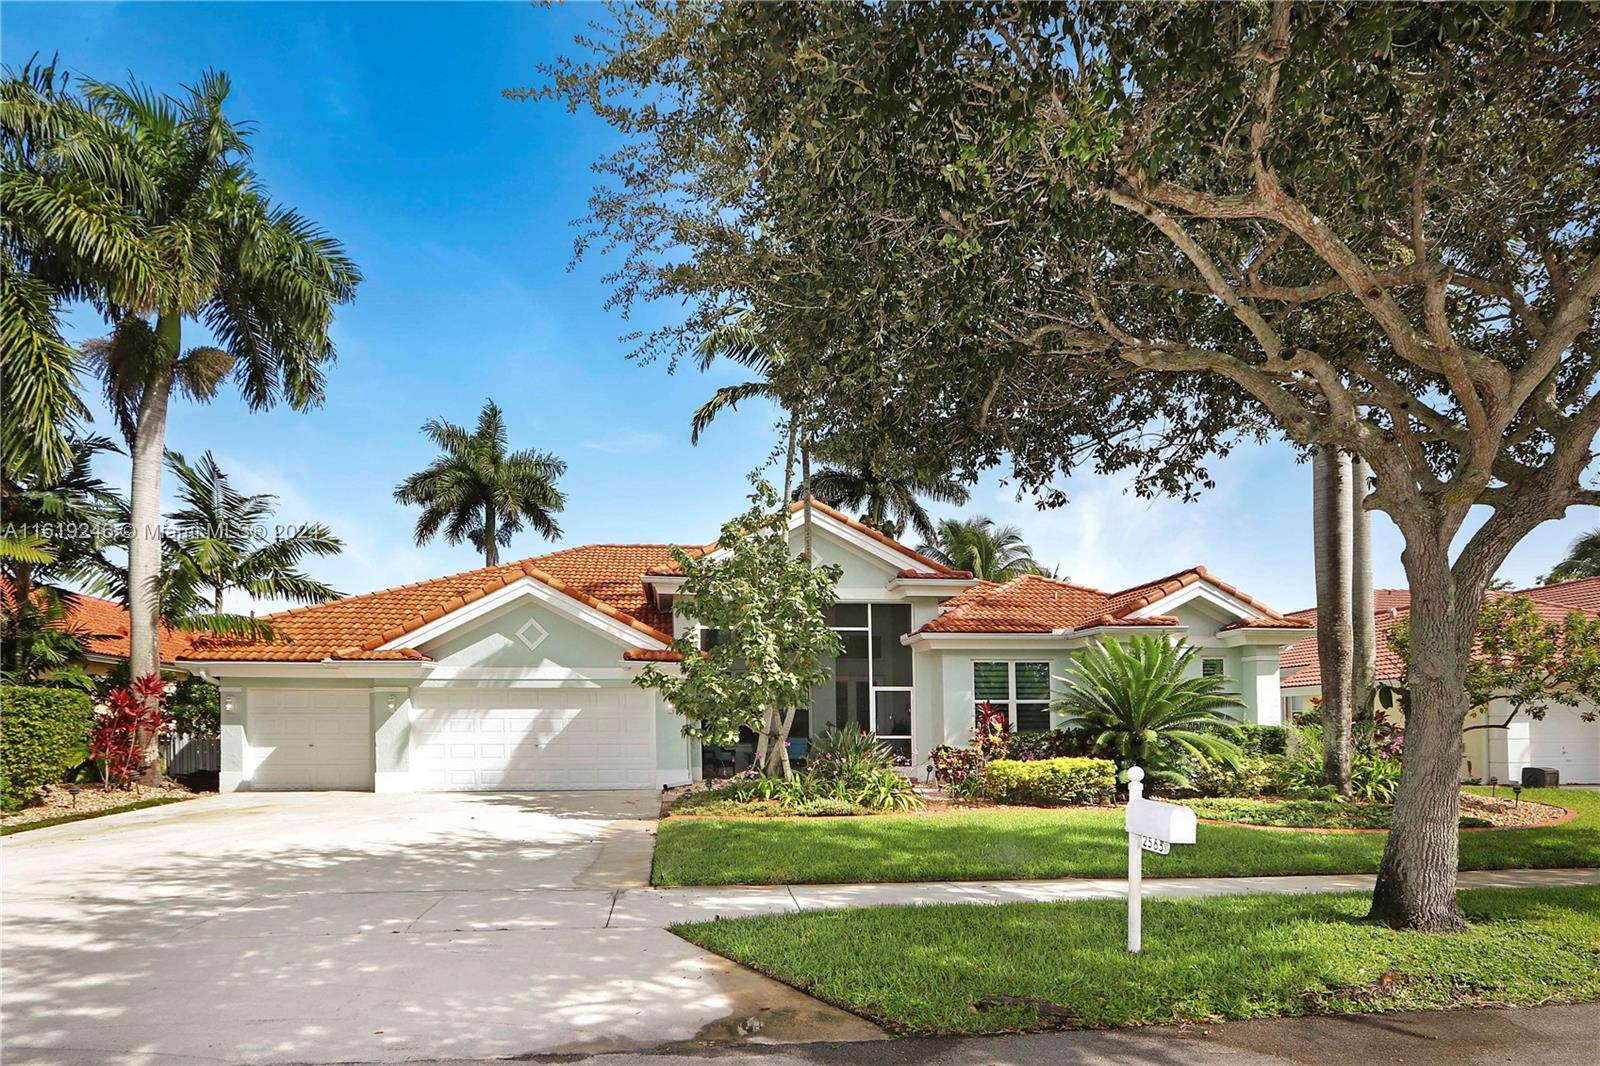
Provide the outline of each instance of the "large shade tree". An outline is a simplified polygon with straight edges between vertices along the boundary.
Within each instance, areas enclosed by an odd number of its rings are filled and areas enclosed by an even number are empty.
[[[1087,460],[1102,471],[1128,471],[1139,491],[1189,494],[1208,483],[1204,460],[1246,438],[1278,434],[1303,447],[1336,446],[1368,462],[1373,478],[1364,506],[1388,513],[1401,532],[1414,615],[1406,762],[1372,904],[1375,918],[1412,929],[1457,929],[1458,781],[1467,666],[1483,590],[1511,549],[1537,525],[1600,497],[1584,480],[1600,415],[1595,303],[1599,289],[1600,17],[1591,5],[1298,5],[1281,2],[1227,5],[747,5],[623,8],[586,59],[548,69],[546,86],[625,131],[626,146],[604,161],[587,240],[623,245],[620,300],[684,299],[684,319],[645,340],[642,355],[670,353],[734,298],[774,310],[765,323],[788,352],[784,373],[808,375],[827,421],[842,426],[893,409],[897,446],[963,473],[1006,461],[1018,482],[1060,501],[1058,478]]]
[[[160,480],[172,393],[206,402],[230,376],[252,410],[284,401],[297,410],[318,404],[323,396],[324,368],[336,355],[329,333],[335,307],[351,299],[361,276],[341,245],[297,212],[272,202],[250,164],[249,125],[233,122],[224,111],[231,84],[225,74],[209,72],[174,96],[132,82],[123,87],[84,79],[73,92],[60,76],[11,75],[5,86],[5,200],[11,260],[51,285],[58,298],[85,300],[105,317],[113,332],[88,350],[104,379],[107,400],[129,443],[133,465],[128,555],[132,672],[137,676],[157,672],[158,577],[161,567]],[[208,343],[184,347],[185,324],[203,324]],[[51,351],[50,325],[40,320],[35,348]]]
[[[502,410],[490,399],[481,410],[476,428],[471,430],[437,419],[427,421],[421,430],[441,451],[430,465],[405,479],[393,492],[397,502],[422,506],[415,528],[415,541],[422,546],[442,531],[448,543],[467,541],[483,554],[486,567],[499,562],[499,549],[509,544],[513,536],[527,527],[551,540],[561,535],[556,516],[564,507],[565,497],[556,484],[567,468],[564,462],[552,454],[531,449],[508,451],[508,432]]]

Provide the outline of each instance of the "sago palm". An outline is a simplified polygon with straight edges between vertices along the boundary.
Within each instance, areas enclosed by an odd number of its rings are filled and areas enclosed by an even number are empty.
[[[112,336],[86,348],[103,375],[107,400],[131,446],[133,468],[128,555],[132,671],[136,675],[157,671],[158,577],[161,571],[160,486],[169,403],[173,391],[204,402],[231,376],[252,408],[265,408],[281,399],[298,410],[321,402],[324,366],[335,357],[329,331],[335,307],[351,299],[361,276],[339,243],[294,211],[272,203],[250,165],[249,127],[233,123],[223,111],[230,87],[225,74],[208,72],[178,96],[165,96],[133,82],[124,87],[84,80],[75,95],[59,79],[17,76],[7,79],[4,103],[8,265],[45,279],[63,296],[87,300],[112,324]],[[213,343],[183,347],[185,320],[203,322]]]
[[[936,530],[917,550],[949,567],[968,571],[981,580],[1004,582],[1025,574],[1043,572],[1017,526],[999,526],[989,517],[980,515],[969,519],[948,518],[940,520]]]
[[[1084,734],[1095,752],[1115,760],[1122,771],[1135,764],[1143,768],[1152,783],[1180,786],[1189,784],[1181,766],[1188,760],[1203,766],[1236,764],[1241,752],[1231,738],[1237,721],[1226,710],[1244,705],[1237,697],[1220,691],[1227,679],[1217,676],[1186,676],[1198,649],[1157,636],[1134,634],[1125,645],[1106,637],[1077,656],[1063,679],[1064,693],[1050,708],[1063,716],[1061,729]]]
[[[424,545],[442,530],[449,544],[468,540],[483,554],[486,567],[498,564],[499,550],[526,526],[550,540],[561,535],[555,516],[563,508],[566,499],[556,484],[567,465],[553,454],[527,449],[508,453],[507,431],[501,409],[490,399],[483,408],[474,432],[441,420],[429,420],[421,429],[443,453],[425,469],[409,477],[393,492],[397,502],[423,506],[415,528],[416,544]]]

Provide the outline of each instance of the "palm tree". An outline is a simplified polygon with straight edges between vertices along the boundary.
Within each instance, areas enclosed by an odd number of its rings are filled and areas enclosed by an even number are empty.
[[[1134,634],[1126,646],[1106,637],[1077,657],[1064,679],[1065,692],[1050,708],[1064,716],[1061,729],[1086,734],[1093,751],[1115,759],[1121,769],[1140,765],[1152,782],[1180,787],[1189,784],[1181,766],[1188,760],[1207,768],[1215,761],[1234,766],[1242,752],[1230,738],[1236,722],[1224,709],[1244,705],[1237,697],[1219,691],[1227,680],[1219,676],[1186,676],[1199,649],[1158,636]]]
[[[970,496],[967,487],[950,475],[908,469],[892,460],[891,456],[864,440],[864,435],[856,434],[831,440],[818,451],[824,465],[811,477],[811,491],[819,501],[843,510],[860,510],[862,522],[898,539],[910,527],[925,540],[936,536],[935,524],[920,500],[924,498],[963,506]]]
[[[1350,454],[1326,444],[1313,449],[1313,517],[1315,580],[1317,596],[1317,642],[1322,671],[1322,705],[1324,780],[1344,795],[1351,794],[1351,765],[1356,657],[1355,623],[1353,615],[1355,522],[1353,501],[1356,495]]]
[[[17,265],[54,283],[56,292],[89,301],[113,325],[112,335],[85,349],[103,374],[107,399],[131,446],[133,468],[128,555],[132,674],[158,672],[159,576],[161,572],[160,485],[169,402],[174,389],[195,400],[208,401],[230,374],[256,410],[282,400],[299,410],[321,402],[324,366],[336,354],[328,333],[335,307],[352,299],[361,275],[340,244],[296,212],[272,203],[249,165],[249,127],[233,124],[223,112],[231,86],[225,74],[209,71],[177,97],[158,94],[135,82],[123,87],[83,80],[78,95],[66,93],[64,78],[14,76],[5,91],[7,241]],[[183,324],[190,319],[202,320],[217,343],[183,349]]]
[[[1592,577],[1600,577],[1600,528],[1584,534],[1573,541],[1566,558],[1540,581],[1547,584]]]
[[[91,572],[105,543],[106,530],[119,527],[118,517],[122,502],[111,487],[92,474],[91,463],[96,454],[117,449],[103,436],[68,440],[69,464],[57,477],[47,477],[38,466],[11,468],[0,481],[0,508],[6,525],[0,535],[0,573],[19,610],[26,611],[36,589],[63,580],[81,580]]]
[[[566,463],[550,453],[527,450],[507,453],[507,433],[501,409],[490,399],[481,410],[476,430],[471,432],[441,420],[429,420],[421,429],[443,452],[431,465],[406,479],[393,493],[398,502],[423,506],[414,534],[418,546],[427,543],[443,528],[446,541],[455,544],[468,539],[484,556],[486,567],[499,563],[499,549],[526,525],[550,540],[561,535],[554,515],[562,510],[566,499],[555,483],[566,470]]]
[[[234,488],[209,451],[201,456],[198,466],[190,466],[182,454],[169,451],[166,463],[178,480],[178,510],[167,516],[177,541],[174,559],[180,583],[208,594],[211,613],[222,616],[224,594],[231,589],[243,590],[259,598],[315,603],[337,598],[343,594],[295,569],[305,557],[338,555],[344,544],[320,523],[306,523],[288,531],[269,535],[277,498],[269,494],[245,495]]]
[[[770,344],[758,316],[746,309],[734,309],[709,331],[696,348],[694,358],[699,370],[705,373],[718,358],[726,358],[758,374],[758,379],[717,388],[709,400],[696,410],[691,420],[691,445],[697,445],[701,436],[718,414],[735,408],[747,399],[762,398],[781,404],[782,400],[769,380],[772,372],[782,361],[782,353]]]
[[[998,526],[993,519],[982,515],[967,519],[946,518],[940,521],[933,537],[919,546],[918,551],[949,567],[968,571],[981,580],[1004,582],[1024,574],[1037,573],[1048,575],[1033,557],[1031,549],[1024,541],[1020,529],[1012,525]]]

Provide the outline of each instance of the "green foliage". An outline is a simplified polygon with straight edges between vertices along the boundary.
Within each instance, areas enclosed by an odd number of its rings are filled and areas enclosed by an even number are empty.
[[[564,508],[565,497],[555,484],[566,471],[566,463],[552,454],[529,449],[508,453],[508,435],[502,411],[491,399],[481,410],[476,430],[470,431],[436,418],[425,423],[421,430],[443,453],[426,468],[408,477],[393,493],[398,502],[423,506],[414,531],[417,545],[424,545],[442,530],[448,544],[468,540],[483,554],[486,567],[498,563],[498,550],[526,525],[548,539],[560,537],[560,528],[554,516]]]
[[[1105,637],[1075,658],[1064,680],[1065,694],[1050,707],[1062,715],[1061,729],[1086,735],[1095,754],[1115,759],[1120,771],[1139,764],[1152,784],[1186,787],[1185,767],[1189,762],[1204,768],[1218,762],[1231,766],[1241,752],[1230,738],[1236,725],[1225,709],[1242,706],[1241,700],[1222,691],[1228,680],[1215,676],[1185,676],[1198,651],[1184,642],[1135,633],[1126,644]]]
[[[713,787],[688,793],[673,804],[673,813],[748,817],[801,816],[832,816],[910,810],[922,805],[909,780],[878,760],[875,755],[857,756],[845,764],[836,762],[824,771],[805,770],[788,778],[753,774],[743,775]]]
[[[1234,741],[1245,754],[1264,756],[1284,755],[1287,750],[1288,730],[1285,726],[1264,725],[1249,723],[1241,723],[1234,727]]]
[[[82,666],[83,645],[80,636],[69,625],[67,604],[63,600],[70,595],[41,587],[25,600],[19,601],[14,597],[0,597],[0,684],[71,688],[86,692],[93,683]]]
[[[788,537],[789,512],[768,483],[754,477],[750,508],[721,527],[718,554],[694,555],[676,548],[672,557],[685,576],[675,611],[721,637],[702,653],[697,630],[691,628],[672,645],[683,661],[670,671],[650,665],[634,681],[642,688],[659,690],[684,720],[683,733],[711,745],[733,744],[740,729],[763,730],[774,717],[781,722],[770,734],[768,774],[786,766],[785,740],[794,709],[807,705],[811,688],[830,681],[829,660],[840,652],[839,638],[828,626],[824,610],[834,603],[839,567],[815,567],[790,553]]]
[[[1283,774],[1284,757],[1243,754],[1231,765],[1218,761],[1205,766],[1196,766],[1190,775],[1190,786],[1203,797],[1253,797],[1276,792]]]
[[[26,805],[40,786],[60,782],[66,772],[79,762],[94,714],[88,693],[57,688],[5,686],[0,687],[0,801],[8,811]]]
[[[1206,798],[1189,803],[1201,818],[1252,825],[1301,828],[1388,829],[1393,807],[1387,803],[1353,803],[1343,800],[1282,800],[1266,801],[1244,798]],[[1491,824],[1484,819],[1466,816],[1459,821],[1462,828],[1484,827]]]
[[[172,720],[174,734],[211,738],[220,736],[220,690],[216,684],[205,681],[195,675],[179,671],[163,671],[161,677],[171,690],[165,707]],[[104,702],[114,690],[128,687],[131,679],[127,662],[122,660],[107,674],[95,679],[97,701]]]
[[[1574,540],[1565,559],[1540,581],[1543,585],[1600,576],[1600,529],[1594,529]]]
[[[1503,700],[1510,712],[1501,724],[1509,724],[1519,713],[1536,720],[1543,719],[1551,703],[1572,707],[1588,705],[1582,717],[1594,721],[1593,705],[1600,700],[1600,620],[1572,610],[1558,619],[1546,616],[1531,598],[1515,595],[1490,595],[1480,607],[1477,649],[1468,666],[1466,689],[1472,708],[1484,715],[1491,700]],[[1409,617],[1398,620],[1389,632],[1391,645],[1409,669],[1412,636]]]
[[[936,531],[918,548],[919,552],[955,569],[968,571],[978,579],[1002,583],[1024,574],[1038,573],[1041,569],[1017,526],[998,526],[992,518],[980,515],[968,519],[948,518],[940,520]]]
[[[1075,806],[1110,803],[1115,790],[1117,773],[1115,764],[1106,759],[1086,758],[1054,758],[1029,761],[993,760],[984,767],[984,794],[997,803],[1034,806]]]

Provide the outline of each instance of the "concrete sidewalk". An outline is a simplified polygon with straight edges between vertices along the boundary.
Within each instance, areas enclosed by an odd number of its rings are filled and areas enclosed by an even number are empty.
[[[1126,897],[1125,879],[1064,879],[985,882],[923,882],[823,885],[638,888],[618,892],[606,924],[609,928],[661,927],[716,918],[870,906],[942,904],[994,904],[1024,902],[1059,902]],[[1187,898],[1245,894],[1293,894],[1372,890],[1375,876],[1357,874],[1229,878],[1144,878],[1143,885],[1146,898]],[[1516,888],[1600,885],[1600,868],[1464,871],[1459,876],[1460,888]]]

